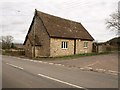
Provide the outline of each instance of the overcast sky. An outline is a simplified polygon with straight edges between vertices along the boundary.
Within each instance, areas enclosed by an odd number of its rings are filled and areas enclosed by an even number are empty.
[[[96,41],[103,42],[101,41],[106,41],[112,38],[116,35],[114,31],[111,31],[106,28],[105,21],[106,18],[109,18],[109,15],[114,12],[117,11],[118,5],[118,1],[120,0],[0,0],[0,36],[3,35],[12,35],[14,38],[14,42],[23,43],[25,39],[25,37],[27,33],[33,17],[35,8],[40,11],[47,13],[64,18],[79,22],[83,23],[82,24],[88,31],[93,37]]]

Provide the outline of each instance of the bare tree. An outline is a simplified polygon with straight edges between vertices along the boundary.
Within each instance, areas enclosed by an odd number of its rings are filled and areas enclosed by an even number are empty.
[[[13,42],[13,37],[9,35],[7,36],[1,36],[1,39],[0,37],[2,44],[2,48],[5,49],[10,49],[11,48],[12,40]]]
[[[108,28],[112,30],[114,30],[120,32],[120,12],[118,11],[114,13],[110,15],[110,16],[107,20],[106,18],[106,22],[107,28]]]

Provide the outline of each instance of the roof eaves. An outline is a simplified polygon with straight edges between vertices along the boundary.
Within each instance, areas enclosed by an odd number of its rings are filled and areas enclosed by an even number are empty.
[[[62,37],[54,36],[50,36],[50,38],[54,38],[67,39],[78,39],[82,40],[93,41],[93,39],[82,39],[78,37],[72,37],[74,38],[70,37]]]

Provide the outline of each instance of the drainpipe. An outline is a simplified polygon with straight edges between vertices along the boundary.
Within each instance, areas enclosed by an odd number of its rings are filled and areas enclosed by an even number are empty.
[[[74,54],[76,54],[76,39],[74,39]]]

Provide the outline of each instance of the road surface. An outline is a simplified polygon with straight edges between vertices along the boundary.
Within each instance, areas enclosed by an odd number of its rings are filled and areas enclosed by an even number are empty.
[[[9,56],[2,56],[2,71],[3,69],[2,76],[2,88],[80,88],[84,89],[91,88],[118,88],[118,76],[116,75],[112,75],[101,73],[86,71],[82,71],[79,69],[75,68],[71,68],[65,67],[58,65],[53,65],[52,63],[48,63],[43,61],[35,61],[28,59],[20,58]]]

